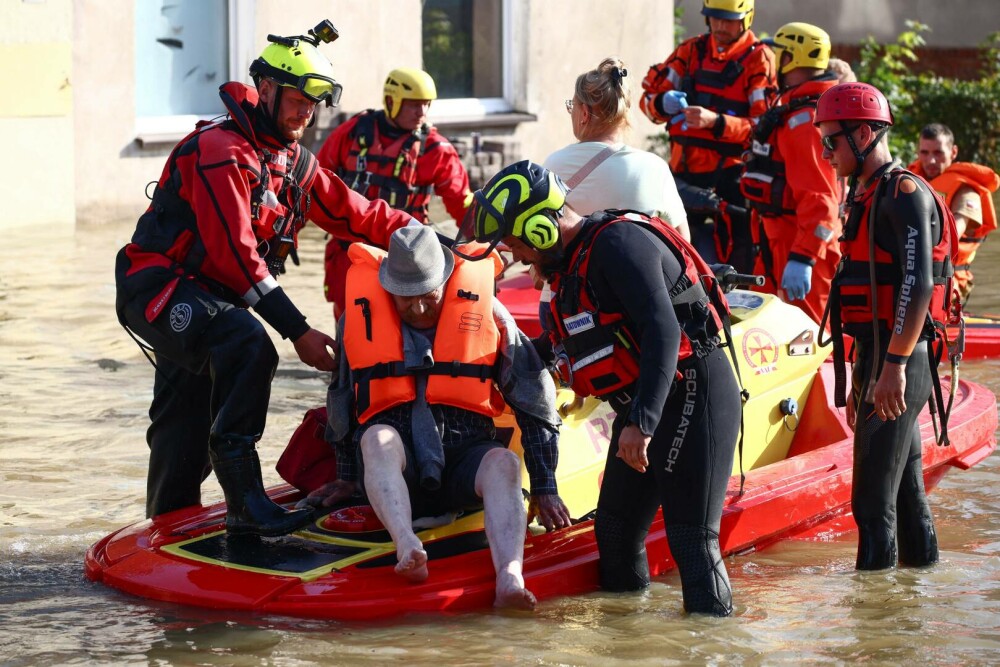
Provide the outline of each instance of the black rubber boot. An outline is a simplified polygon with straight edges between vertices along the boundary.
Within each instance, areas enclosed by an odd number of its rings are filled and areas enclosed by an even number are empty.
[[[226,528],[228,534],[235,535],[253,534],[263,536],[274,536],[285,535],[309,523],[313,515],[312,510],[302,510],[288,511],[275,503],[268,497],[264,489],[258,455],[255,449],[255,437],[228,436],[210,438],[210,458],[217,477],[223,489],[227,505]]]

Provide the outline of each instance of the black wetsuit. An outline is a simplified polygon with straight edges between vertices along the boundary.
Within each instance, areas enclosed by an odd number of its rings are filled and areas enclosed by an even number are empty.
[[[685,610],[726,616],[732,609],[732,593],[719,546],[720,521],[740,423],[741,399],[736,377],[723,349],[717,348],[703,358],[690,357],[677,364],[682,328],[667,293],[684,273],[677,260],[651,232],[633,224],[617,223],[602,231],[594,240],[586,278],[590,292],[601,311],[624,313],[641,350],[640,377],[628,394],[635,397],[627,406],[618,405],[597,511],[595,529],[600,555],[601,586],[608,590],[636,590],[649,585],[649,572],[644,542],[656,510],[662,505],[668,542],[681,576]],[[619,434],[630,422],[652,435],[647,454],[650,466],[641,474],[616,457]],[[684,379],[675,382],[678,369]],[[571,242],[567,256],[575,249]]]
[[[860,533],[856,567],[863,570],[883,569],[896,565],[897,559],[903,564],[917,566],[927,565],[938,561],[937,538],[923,483],[919,413],[930,398],[933,387],[926,342],[932,335],[925,324],[926,310],[921,310],[933,288],[932,248],[941,239],[942,225],[933,196],[922,181],[914,179],[918,186],[912,194],[901,191],[897,184],[900,174],[892,174],[878,202],[875,224],[875,243],[891,255],[899,271],[894,283],[893,324],[898,327],[924,327],[921,337],[906,362],[905,412],[897,419],[883,423],[877,417],[873,404],[864,400],[873,362],[881,370],[892,333],[886,326],[881,327],[877,351],[871,326],[844,330],[855,336],[856,356],[852,380],[853,390],[851,399],[857,407],[854,452],[852,510]],[[855,206],[848,221],[848,229],[858,223],[867,224],[867,207]],[[902,284],[911,284],[910,307],[900,307],[898,298]],[[865,220],[857,221],[854,216],[863,216]]]

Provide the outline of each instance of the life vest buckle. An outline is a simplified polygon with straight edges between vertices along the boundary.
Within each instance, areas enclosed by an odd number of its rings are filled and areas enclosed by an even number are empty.
[[[569,356],[560,344],[555,352],[555,358],[553,364],[553,369],[559,380],[560,384],[563,388],[568,388],[572,386],[573,380],[573,373],[572,364]]]

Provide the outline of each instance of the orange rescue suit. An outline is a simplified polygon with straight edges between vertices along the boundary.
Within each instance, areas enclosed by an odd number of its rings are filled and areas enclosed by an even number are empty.
[[[686,91],[688,105],[705,107],[720,114],[720,123],[715,127],[684,129],[684,123],[671,123],[668,127],[671,140],[670,170],[675,173],[707,173],[741,165],[741,157],[752,131],[751,119],[765,113],[776,86],[774,56],[771,50],[759,42],[752,31],[747,30],[731,45],[720,47],[711,34],[698,35],[681,43],[665,62],[651,67],[642,83],[643,94],[640,99],[640,109],[654,123],[666,123],[672,120],[657,108],[656,99],[662,93],[673,90]]]

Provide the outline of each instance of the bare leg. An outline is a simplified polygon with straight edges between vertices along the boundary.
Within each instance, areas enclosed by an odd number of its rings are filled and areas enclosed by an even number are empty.
[[[496,591],[495,606],[533,610],[537,602],[534,595],[525,588],[522,571],[524,546],[527,518],[521,491],[521,476],[520,461],[514,453],[505,449],[495,449],[488,452],[483,459],[476,476],[476,491],[483,498],[485,518],[485,528],[496,573]]]
[[[428,578],[427,554],[412,528],[412,512],[407,488],[403,475],[406,459],[401,438],[396,430],[388,426],[376,425],[368,429],[362,437],[360,445],[363,457],[365,489],[372,507],[392,538],[397,550],[396,573],[413,583],[422,582]]]

